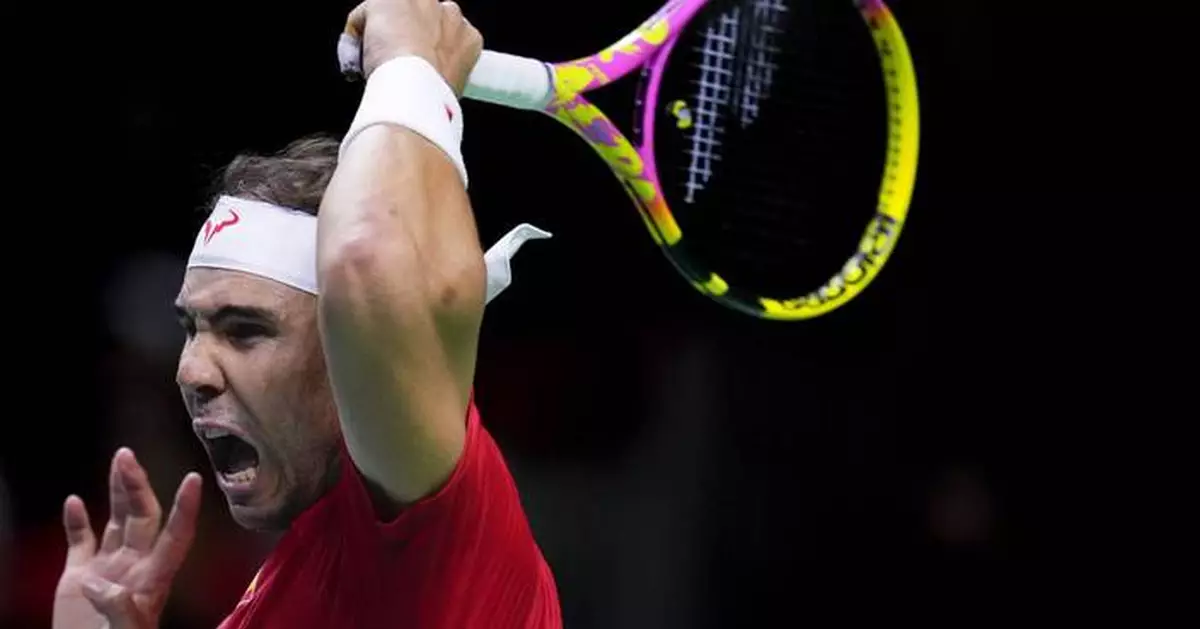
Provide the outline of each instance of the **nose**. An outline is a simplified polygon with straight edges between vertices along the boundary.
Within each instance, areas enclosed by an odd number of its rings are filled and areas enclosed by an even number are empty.
[[[186,343],[181,353],[176,376],[176,381],[190,408],[196,408],[220,395],[225,389],[223,374],[211,351],[196,337]]]

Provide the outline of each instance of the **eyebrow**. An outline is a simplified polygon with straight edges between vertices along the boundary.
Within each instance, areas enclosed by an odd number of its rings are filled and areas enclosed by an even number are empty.
[[[206,319],[213,325],[219,325],[223,322],[232,319],[252,319],[267,323],[276,323],[276,318],[270,311],[263,308],[251,306],[231,305],[222,306],[214,310],[201,310],[189,309],[177,303],[173,305],[177,316],[181,320],[186,320],[195,317]]]

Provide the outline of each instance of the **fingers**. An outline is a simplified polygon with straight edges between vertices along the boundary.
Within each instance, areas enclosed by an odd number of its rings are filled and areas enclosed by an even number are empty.
[[[456,94],[461,97],[470,74],[477,63],[483,48],[482,34],[464,16],[459,5],[451,0],[440,2],[441,12],[441,31],[444,37],[455,45],[452,61],[455,67],[446,74]]]
[[[441,16],[441,31],[443,36],[452,41],[457,39],[462,36],[463,30],[469,27],[468,23],[462,12],[461,7],[455,2],[451,0],[440,2]]]
[[[83,578],[82,589],[84,595],[96,609],[101,614],[108,620],[108,626],[112,629],[138,629],[147,625],[134,603],[131,592],[126,588],[95,575],[89,574]]]
[[[193,472],[186,475],[178,488],[172,509],[165,526],[155,545],[152,553],[157,577],[170,578],[179,569],[194,539],[201,497],[201,477]]]
[[[95,554],[96,546],[96,540],[83,499],[73,495],[68,497],[64,503],[63,512],[63,523],[68,545],[66,561],[66,566],[75,566],[83,564]]]
[[[449,26],[452,21],[460,25],[464,19],[461,8],[457,3],[452,0],[443,0],[440,4],[444,21],[443,26]]]
[[[100,552],[105,553],[113,552],[123,544],[125,519],[129,509],[129,501],[121,475],[119,460],[126,449],[121,447],[114,455],[110,464],[109,487],[109,517],[101,541]]]
[[[151,549],[161,527],[162,510],[144,469],[137,461],[132,451],[125,450],[126,454],[118,453],[121,480],[125,489],[125,495],[128,501],[128,509],[124,525],[124,545],[139,551],[147,551]]]
[[[149,550],[153,544],[161,522],[161,508],[145,473],[130,449],[121,447],[114,455],[110,471],[110,515],[101,543],[100,552],[111,552],[122,546],[144,551]]]
[[[343,33],[351,37],[361,40],[366,29],[369,0],[365,0],[357,5],[348,13]],[[416,0],[414,8],[426,15],[428,11],[436,10],[440,6],[444,16],[447,12],[457,17],[458,21],[462,21],[462,12],[460,7],[453,1],[438,2],[434,0]]]

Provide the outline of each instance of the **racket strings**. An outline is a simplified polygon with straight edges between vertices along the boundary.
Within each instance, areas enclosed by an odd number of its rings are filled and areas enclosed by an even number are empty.
[[[777,37],[784,32],[783,21],[788,8],[781,0],[754,0],[744,12],[747,18],[743,20],[736,56],[742,61],[735,66],[738,70],[734,78],[734,89],[742,97],[733,102],[733,113],[743,128],[749,126],[758,116],[760,102],[769,96],[776,72],[779,66],[775,59],[782,51],[776,41]],[[743,13],[741,5],[733,8],[739,14]]]
[[[886,117],[879,63],[866,26],[850,1],[741,0],[712,3],[691,25],[675,55],[687,55],[687,59],[672,59],[662,77],[662,99],[682,99],[690,109],[690,129],[659,128],[655,154],[665,193],[685,235],[686,255],[743,289],[766,295],[797,296],[828,280],[858,244],[862,228],[873,212],[885,157]],[[665,115],[661,124],[676,127]]]
[[[725,8],[714,21],[707,26],[702,43],[692,49],[700,58],[693,63],[700,74],[693,82],[696,88],[694,102],[693,122],[695,129],[688,154],[690,158],[685,199],[690,203],[711,177],[713,161],[720,161],[721,137],[729,120],[736,120],[744,129],[757,119],[760,101],[769,96],[777,65],[773,59],[781,50],[775,42],[776,37],[784,31],[780,24],[782,14],[788,10],[781,0],[754,0],[748,10],[738,3]]]
[[[690,160],[688,164],[685,200],[689,204],[695,201],[697,193],[702,190],[712,176],[712,162],[720,160],[721,138],[725,131],[723,124],[724,110],[729,104],[730,97],[729,80],[733,75],[734,49],[737,42],[738,15],[736,6],[732,11],[723,13],[706,30],[701,44],[691,49],[699,55],[699,60],[691,64],[699,70],[698,78],[691,81],[696,87],[691,123],[694,129],[688,155]]]

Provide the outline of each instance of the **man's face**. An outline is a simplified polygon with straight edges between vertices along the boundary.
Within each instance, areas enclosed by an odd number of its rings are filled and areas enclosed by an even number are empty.
[[[187,336],[178,364],[177,381],[194,428],[210,456],[218,484],[227,499],[233,518],[243,527],[262,530],[281,530],[324,493],[337,475],[339,436],[336,411],[327,378],[317,327],[315,297],[274,281],[234,271],[196,268],[188,270],[175,305]]]

